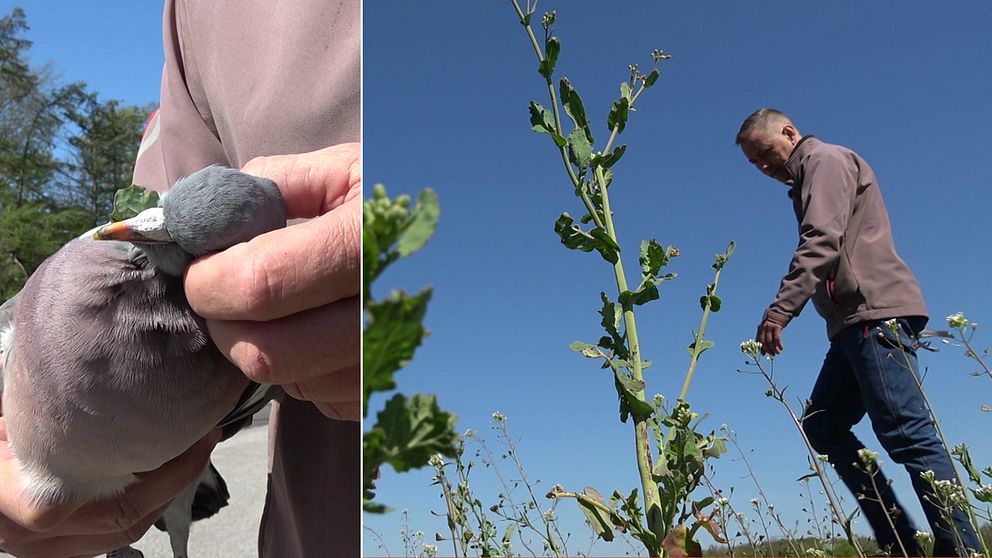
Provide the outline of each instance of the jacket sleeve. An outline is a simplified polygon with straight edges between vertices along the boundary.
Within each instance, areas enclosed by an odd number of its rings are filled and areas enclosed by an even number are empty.
[[[179,179],[211,164],[230,164],[212,121],[196,68],[195,51],[195,37],[188,36],[185,0],[166,0],[163,17],[164,66],[162,77],[159,109],[149,119],[135,165],[134,183],[158,191],[165,191]]]
[[[797,316],[818,287],[834,269],[838,260],[841,240],[852,212],[857,191],[858,170],[854,160],[841,151],[833,150],[823,150],[811,154],[801,166],[798,215],[800,239],[787,273],[783,278],[774,301],[765,312],[764,319],[786,326],[793,317]]]

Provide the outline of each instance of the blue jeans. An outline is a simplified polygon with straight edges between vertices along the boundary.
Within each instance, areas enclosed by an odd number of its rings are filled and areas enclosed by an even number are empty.
[[[939,508],[929,501],[933,489],[919,474],[932,469],[937,479],[955,479],[954,467],[934,427],[915,377],[917,367],[915,335],[923,325],[922,320],[899,318],[899,332],[892,332],[879,320],[848,326],[833,338],[807,406],[803,428],[815,449],[828,457],[841,479],[856,496],[864,516],[874,531],[880,548],[889,550],[893,556],[901,555],[900,541],[910,556],[920,556],[922,552],[914,536],[916,530],[883,473],[878,469],[873,480],[863,469],[857,451],[865,447],[850,430],[867,414],[878,439],[892,460],[905,466],[934,535],[934,556],[967,556],[971,553],[959,547],[980,551],[981,547],[965,513],[959,510],[953,512],[953,529],[942,517]],[[886,516],[886,508],[895,528],[894,532]]]

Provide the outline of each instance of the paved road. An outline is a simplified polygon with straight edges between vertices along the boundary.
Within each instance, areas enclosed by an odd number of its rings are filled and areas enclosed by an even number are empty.
[[[267,454],[267,424],[268,410],[264,410],[255,416],[255,424],[243,430],[230,439],[218,445],[213,453],[212,461],[226,481],[231,495],[229,504],[213,517],[193,524],[189,547],[189,558],[247,558],[257,556],[257,532],[265,497]],[[173,558],[167,535],[153,527],[145,536],[133,546],[144,553],[145,558]],[[4,553],[0,552],[0,557],[9,557]]]
[[[265,497],[267,460],[267,421],[258,419],[269,416],[266,410],[255,417],[256,424],[217,446],[212,455],[212,461],[226,481],[231,497],[228,505],[211,518],[193,524],[189,545],[189,558],[245,558],[257,556],[257,533]],[[144,553],[145,558],[173,558],[167,535],[153,527],[142,539],[133,545]]]

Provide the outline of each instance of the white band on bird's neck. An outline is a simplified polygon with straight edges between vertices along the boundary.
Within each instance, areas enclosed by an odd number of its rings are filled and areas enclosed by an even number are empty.
[[[166,242],[174,241],[165,226],[164,212],[162,207],[154,207],[143,211],[133,218],[126,220],[126,222],[133,231],[151,240]]]

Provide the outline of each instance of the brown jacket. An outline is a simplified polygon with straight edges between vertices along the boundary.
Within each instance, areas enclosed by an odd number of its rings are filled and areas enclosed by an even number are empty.
[[[256,156],[307,152],[360,139],[360,0],[297,0],[278,2],[270,0],[165,0],[164,19],[165,62],[159,111],[150,121],[137,158],[134,183],[163,191],[180,178],[214,162],[238,168]],[[259,532],[259,557],[287,558],[351,557],[360,555],[360,424],[327,419],[310,403],[287,397],[276,409],[270,421],[270,462],[269,488]]]
[[[927,312],[918,283],[907,265],[896,253],[889,220],[875,174],[864,159],[846,147],[824,143],[810,135],[798,142],[786,165],[796,181],[789,192],[799,225],[800,241],[774,301],[766,311],[765,318],[784,326],[799,313],[811,297],[818,313],[826,319],[828,336],[831,340],[844,327],[865,321],[914,316],[927,317]]]

